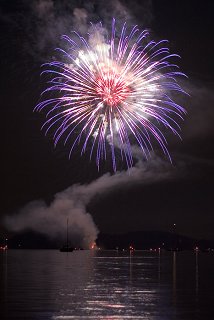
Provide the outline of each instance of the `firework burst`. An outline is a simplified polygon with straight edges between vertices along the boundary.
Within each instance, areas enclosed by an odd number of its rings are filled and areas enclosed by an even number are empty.
[[[175,79],[179,76],[185,76],[179,70],[177,65],[170,63],[171,59],[178,56],[170,53],[166,46],[167,40],[157,42],[148,40],[148,31],[140,31],[136,25],[128,33],[126,23],[122,27],[119,37],[116,36],[115,19],[112,23],[112,29],[110,37],[104,38],[102,24],[92,25],[91,31],[88,35],[88,41],[74,32],[73,37],[63,36],[68,45],[67,50],[57,49],[65,57],[65,62],[59,61],[54,61],[45,65],[47,69],[43,71],[51,76],[49,86],[42,94],[55,92],[55,97],[44,100],[35,107],[37,111],[45,110],[47,116],[43,127],[47,133],[52,130],[55,146],[61,139],[70,144],[70,157],[75,146],[81,145],[81,154],[90,149],[90,158],[95,154],[98,169],[102,160],[106,160],[110,151],[114,171],[116,171],[116,157],[115,150],[120,150],[120,155],[129,168],[133,165],[132,144],[138,144],[146,158],[152,149],[152,143],[156,140],[164,153],[170,158],[167,148],[167,142],[162,131],[166,127],[177,135],[180,129],[176,119],[181,118],[185,112],[184,108],[174,102],[171,96],[173,91],[185,93]]]

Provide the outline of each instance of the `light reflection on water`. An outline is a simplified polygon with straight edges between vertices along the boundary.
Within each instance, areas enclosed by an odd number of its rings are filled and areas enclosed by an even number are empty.
[[[213,320],[214,310],[213,288],[214,284],[213,270],[214,264],[214,253],[182,252],[148,252],[142,251],[132,253],[112,251],[76,251],[68,254],[55,251],[8,250],[8,252],[0,252],[0,320],[15,319],[25,320],[98,319],[119,320],[123,319],[166,320]]]

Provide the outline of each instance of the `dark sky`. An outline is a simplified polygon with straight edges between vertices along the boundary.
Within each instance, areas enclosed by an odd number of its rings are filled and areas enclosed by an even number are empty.
[[[153,37],[157,39],[169,39],[171,51],[181,55],[180,66],[182,70],[190,78],[182,85],[192,96],[181,101],[189,112],[182,126],[182,142],[175,137],[169,136],[169,150],[173,159],[173,167],[168,163],[164,169],[160,165],[160,172],[167,172],[167,177],[155,181],[153,176],[158,175],[158,169],[150,169],[152,178],[145,183],[142,176],[142,183],[132,183],[122,182],[118,187],[94,196],[86,207],[101,232],[120,232],[138,230],[170,230],[172,224],[176,222],[178,232],[192,236],[210,238],[214,238],[213,182],[214,178],[214,152],[213,148],[214,126],[214,104],[213,19],[213,1],[157,1],[120,1],[130,15],[132,21],[150,29]],[[33,113],[33,109],[39,100],[40,94],[45,84],[40,75],[41,70],[40,65],[50,58],[62,32],[69,34],[70,23],[74,23],[72,11],[75,7],[84,8],[89,12],[90,19],[98,22],[99,18],[108,21],[111,12],[105,1],[58,1],[44,0],[43,4],[52,5],[51,9],[47,6],[41,6],[41,1],[14,1],[0,0],[1,36],[1,99],[1,172],[2,197],[0,211],[1,217],[16,212],[31,200],[43,199],[49,203],[53,198],[54,194],[76,183],[88,184],[112,169],[111,164],[106,162],[98,173],[94,162],[89,161],[87,157],[81,157],[77,151],[69,161],[67,150],[60,145],[55,150],[50,136],[46,138],[40,130],[43,118],[41,114]],[[161,162],[168,162],[159,152]],[[50,10],[54,10],[55,20],[52,16]]]

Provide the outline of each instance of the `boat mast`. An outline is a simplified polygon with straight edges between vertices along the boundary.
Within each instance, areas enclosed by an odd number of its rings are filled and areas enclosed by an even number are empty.
[[[67,249],[68,247],[68,221],[69,219],[67,217]]]

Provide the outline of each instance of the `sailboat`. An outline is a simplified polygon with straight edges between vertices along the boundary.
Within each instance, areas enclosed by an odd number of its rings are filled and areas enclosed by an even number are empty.
[[[60,252],[71,252],[75,249],[69,246],[68,237],[68,223],[69,219],[67,217],[67,227],[66,240],[66,244],[62,247],[60,248]]]

